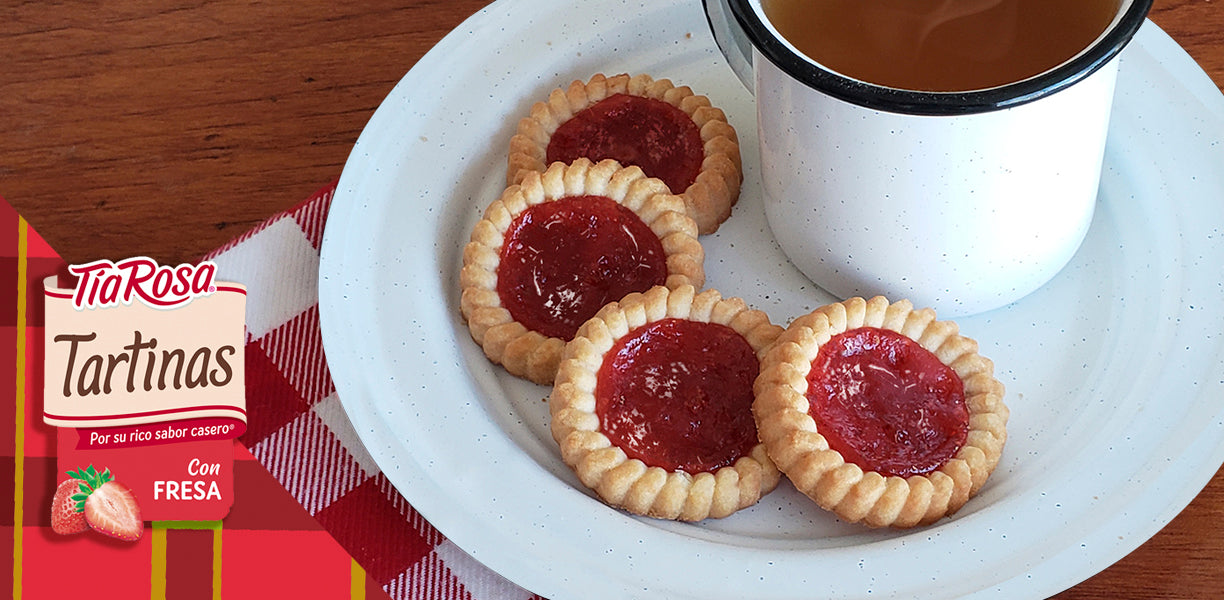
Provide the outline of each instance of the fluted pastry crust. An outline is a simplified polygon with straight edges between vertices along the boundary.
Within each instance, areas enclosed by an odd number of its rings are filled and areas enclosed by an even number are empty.
[[[521,119],[509,145],[507,183],[512,185],[522,181],[526,173],[545,170],[546,152],[550,139],[557,128],[575,114],[608,97],[619,93],[662,100],[680,109],[690,116],[699,129],[705,154],[700,171],[695,180],[686,190],[671,190],[682,197],[701,234],[713,233],[729,216],[732,208],[737,201],[742,180],[742,165],[737,135],[722,110],[712,106],[707,96],[694,94],[688,86],[675,87],[668,79],[654,79],[646,74],[605,76],[597,73],[586,82],[574,81],[566,88],[553,89],[547,100],[534,103],[529,116]]]
[[[560,446],[562,460],[573,469],[581,481],[609,504],[637,514],[664,519],[690,521],[724,517],[752,505],[776,486],[781,476],[760,442],[746,455],[731,465],[712,472],[690,473],[680,470],[670,472],[629,457],[600,431],[600,419],[594,410],[597,375],[606,354],[617,341],[638,326],[668,318],[675,318],[724,324],[741,334],[760,358],[783,329],[770,323],[764,312],[749,309],[740,298],[723,298],[715,289],[697,293],[693,286],[681,286],[672,290],[657,286],[644,293],[630,294],[619,302],[609,304],[581,327],[577,336],[567,346],[549,402],[552,435]]]
[[[979,354],[976,341],[959,335],[957,325],[950,321],[936,321],[933,309],[914,310],[909,300],[890,303],[884,297],[856,298],[825,306],[793,321],[766,355],[755,388],[754,412],[760,437],[770,456],[796,487],[822,507],[851,522],[861,522],[874,527],[889,526],[903,528],[931,523],[956,511],[981,488],[998,463],[1005,441],[1009,412],[1003,401],[1004,387],[993,375],[993,362]],[[970,431],[962,448],[944,465],[930,474],[905,477],[885,476],[845,461],[840,453],[831,449],[808,411],[807,376],[821,346],[833,336],[858,327],[876,327],[896,331],[918,342],[956,372],[964,384]]]
[[[616,161],[606,160],[595,164],[583,158],[570,165],[555,164],[542,173],[528,173],[520,184],[508,187],[499,199],[489,205],[480,221],[474,226],[469,243],[465,246],[461,275],[461,310],[474,340],[481,345],[487,357],[514,375],[545,385],[552,384],[566,340],[532,331],[514,319],[502,303],[497,291],[497,275],[504,236],[516,217],[532,206],[568,197],[588,195],[604,196],[632,210],[660,238],[666,257],[667,272],[666,287],[704,284],[704,252],[696,237],[696,225],[684,212],[683,200],[669,192],[660,180],[646,177],[638,167],[622,167]]]

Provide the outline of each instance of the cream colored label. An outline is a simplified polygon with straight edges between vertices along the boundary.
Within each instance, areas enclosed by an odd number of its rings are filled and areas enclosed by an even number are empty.
[[[245,425],[244,330],[246,289],[239,284],[217,282],[214,290],[166,310],[138,301],[94,308],[74,308],[74,289],[57,289],[55,276],[44,281],[45,327],[44,421],[59,427],[106,427],[192,419],[239,419]]]

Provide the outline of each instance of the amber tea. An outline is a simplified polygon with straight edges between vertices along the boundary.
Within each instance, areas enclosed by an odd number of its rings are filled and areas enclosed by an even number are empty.
[[[771,23],[792,45],[823,66],[848,77],[888,87],[921,91],[964,91],[984,89],[1019,81],[1050,70],[1081,52],[1105,31],[1118,12],[1119,0],[763,0],[763,7]]]

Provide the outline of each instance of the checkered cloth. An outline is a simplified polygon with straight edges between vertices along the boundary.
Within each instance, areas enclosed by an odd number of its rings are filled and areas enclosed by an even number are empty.
[[[244,283],[248,289],[246,363],[248,427],[235,444],[235,505],[223,522],[155,522],[138,544],[100,544],[97,538],[59,536],[50,531],[49,507],[56,480],[55,431],[41,422],[42,278],[60,271],[65,264],[7,204],[0,200],[0,276],[5,290],[18,289],[22,294],[4,293],[1,353],[4,389],[18,389],[18,405],[0,420],[3,451],[0,480],[17,482],[1,521],[18,567],[12,571],[14,598],[64,598],[64,560],[70,560],[72,579],[109,582],[106,589],[91,596],[121,598],[382,598],[432,600],[534,600],[538,598],[475,562],[423,519],[389,483],[358,439],[339,402],[323,355],[317,295],[319,251],[326,216],[335,187],[334,182],[294,209],[278,215],[205,257],[218,265],[218,280]]]

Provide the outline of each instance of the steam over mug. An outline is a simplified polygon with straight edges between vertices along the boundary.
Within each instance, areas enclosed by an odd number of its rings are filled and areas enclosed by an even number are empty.
[[[944,318],[974,314],[1012,303],[1044,285],[1067,264],[1082,242],[1094,212],[1117,71],[1117,56],[1144,21],[1152,0],[1122,0],[1105,31],[1071,59],[1030,78],[989,88],[950,92],[915,91],[876,85],[835,72],[800,53],[771,23],[759,0],[703,0],[712,33],[734,72],[756,97],[765,214],[776,239],[791,262],[820,287],[840,297],[881,294],[935,308]]]

